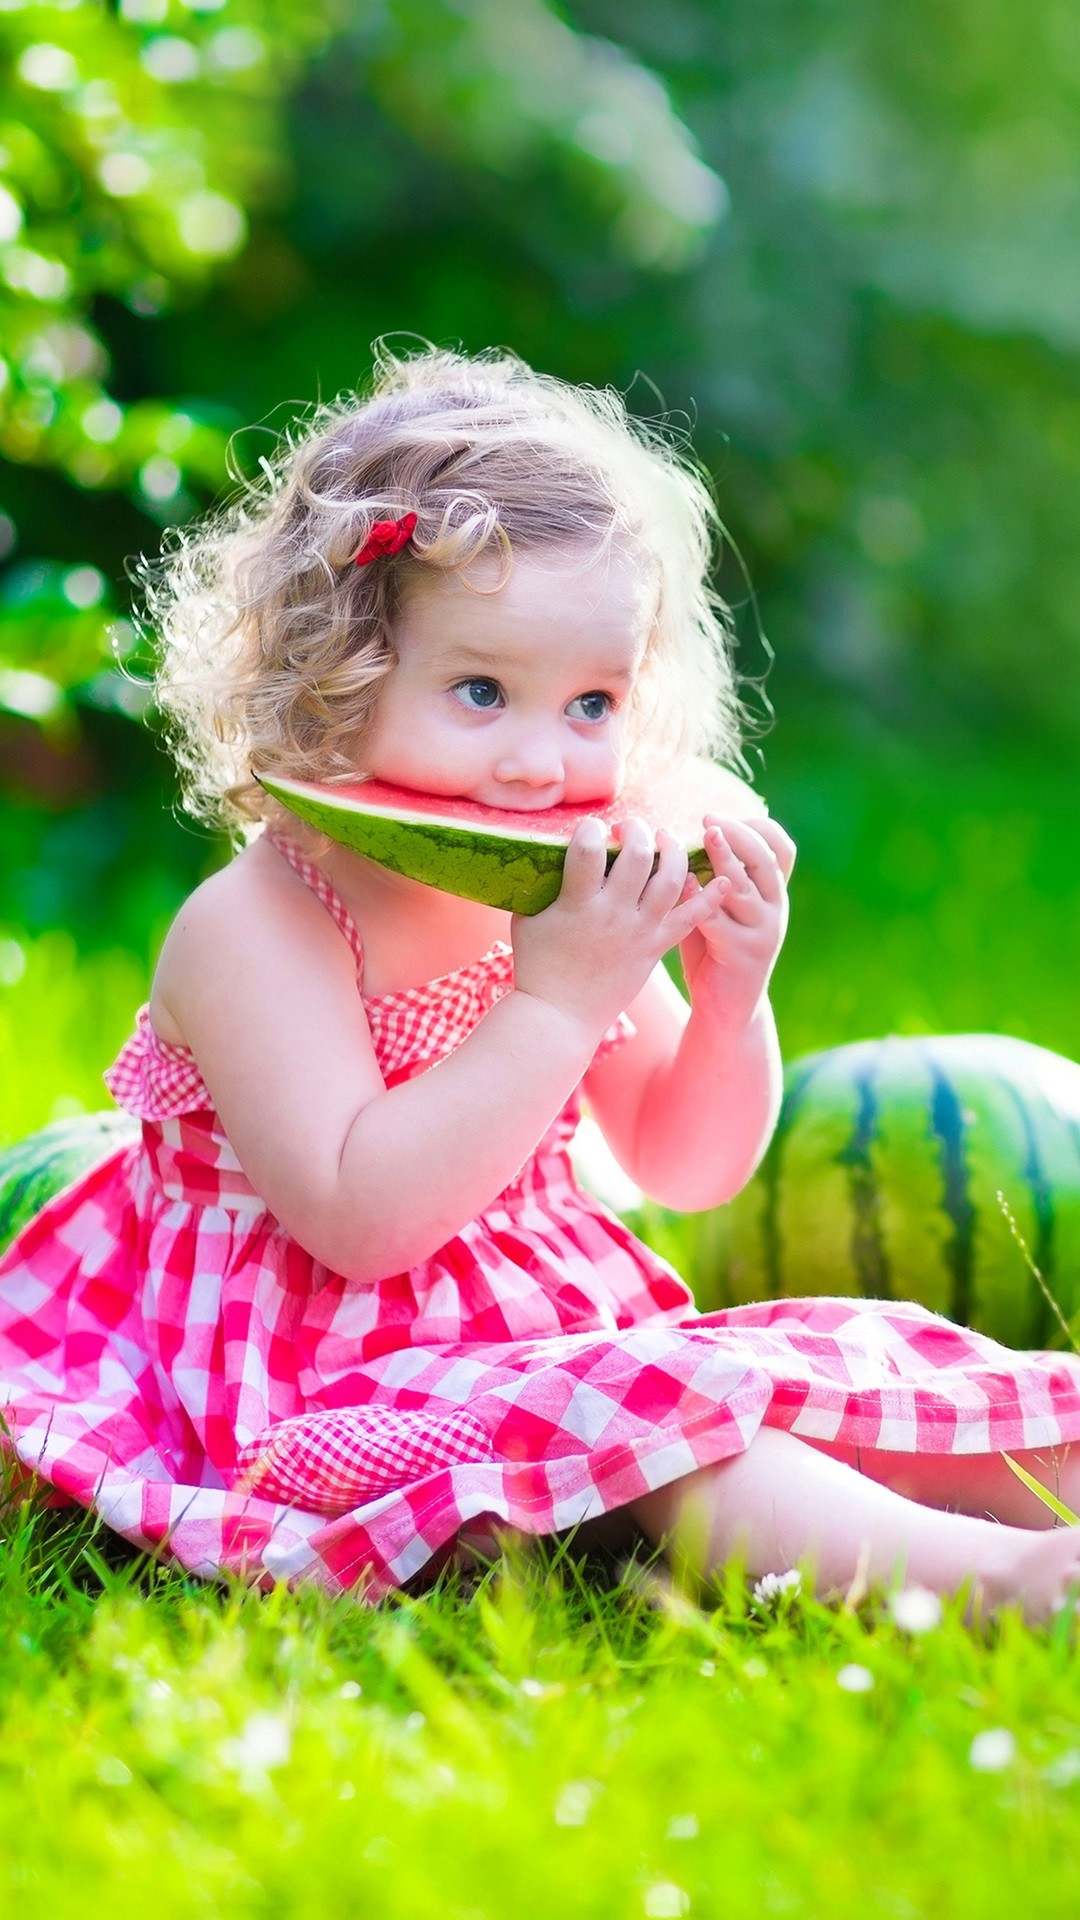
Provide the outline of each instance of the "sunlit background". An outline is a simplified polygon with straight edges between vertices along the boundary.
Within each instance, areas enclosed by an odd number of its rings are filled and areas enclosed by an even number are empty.
[[[180,816],[143,687],[147,663],[129,619],[134,559],[250,472],[298,410],[364,381],[376,335],[512,347],[545,371],[623,389],[633,408],[689,427],[733,540],[723,571],[761,734],[753,755],[762,788],[803,849],[775,992],[786,1053],[886,1031],[1005,1030],[1080,1056],[1080,565],[1075,526],[1080,457],[1080,14],[1071,0],[609,0],[558,8],[533,0],[143,0],[27,6],[0,0],[0,1111],[0,1139],[106,1099],[99,1075],[126,1033],[168,920],[182,896],[227,850]]]

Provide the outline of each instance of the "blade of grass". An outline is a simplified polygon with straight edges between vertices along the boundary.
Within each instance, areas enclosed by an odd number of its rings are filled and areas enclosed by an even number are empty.
[[[1002,1453],[1002,1458],[1018,1478],[1037,1498],[1060,1518],[1069,1525],[1080,1525],[1080,1518],[1007,1453]]]
[[[1035,1263],[1002,1191],[997,1189],[996,1198],[1014,1239],[1029,1270],[1033,1276],[1067,1340],[1074,1351],[1080,1354],[1080,1349],[1072,1325],[1066,1320],[1058,1303],[1040,1270]]]

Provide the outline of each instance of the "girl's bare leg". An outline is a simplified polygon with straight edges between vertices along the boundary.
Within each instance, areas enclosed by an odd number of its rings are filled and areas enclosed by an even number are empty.
[[[633,1503],[632,1514],[649,1539],[690,1557],[704,1575],[739,1553],[753,1576],[785,1571],[804,1559],[813,1562],[818,1593],[846,1590],[857,1580],[881,1584],[900,1574],[910,1583],[949,1593],[971,1579],[989,1606],[1019,1599],[1031,1619],[1045,1617],[1080,1578],[1080,1527],[1034,1536],[1026,1528],[947,1511],[909,1498],[848,1464],[778,1429],[763,1427],[743,1454],[698,1471]]]
[[[853,1466],[865,1475],[918,1502],[1027,1529],[1051,1529],[1061,1524],[1052,1511],[1017,1478],[1000,1454],[956,1455],[913,1455],[813,1441],[811,1445],[832,1457]],[[1067,1446],[1012,1452],[1012,1457],[1074,1512],[1080,1513],[1080,1447]]]

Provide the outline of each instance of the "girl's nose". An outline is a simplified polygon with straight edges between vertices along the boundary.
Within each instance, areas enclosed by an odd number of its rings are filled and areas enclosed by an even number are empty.
[[[517,783],[539,788],[563,783],[564,767],[557,732],[554,728],[530,727],[517,732],[512,743],[505,748],[494,769],[495,778],[506,784]]]

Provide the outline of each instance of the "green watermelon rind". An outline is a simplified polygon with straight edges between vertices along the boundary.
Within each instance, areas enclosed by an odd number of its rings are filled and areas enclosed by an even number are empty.
[[[355,801],[330,799],[329,791],[263,775],[260,784],[295,815],[331,839],[389,869],[433,888],[516,914],[535,915],[551,904],[559,894],[566,853],[565,839],[510,830],[495,824],[482,830],[432,818],[427,814],[390,813],[360,807]],[[712,876],[712,867],[702,847],[689,850],[689,866],[704,885]],[[617,853],[613,846],[608,853],[609,869]]]

